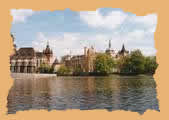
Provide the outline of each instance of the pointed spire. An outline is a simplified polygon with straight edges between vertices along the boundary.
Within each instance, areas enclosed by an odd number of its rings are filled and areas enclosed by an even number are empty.
[[[125,50],[126,52],[125,47],[123,42],[122,49],[123,50],[120,50],[124,52]]]
[[[11,35],[13,42],[14,51],[16,52],[17,50],[16,49],[17,47],[15,43],[15,38],[13,34],[14,33],[9,34]]]
[[[111,49],[111,40],[109,40],[109,49]]]
[[[47,48],[49,48],[49,40],[47,40]]]
[[[11,33],[12,40],[14,41],[15,39],[14,35]]]

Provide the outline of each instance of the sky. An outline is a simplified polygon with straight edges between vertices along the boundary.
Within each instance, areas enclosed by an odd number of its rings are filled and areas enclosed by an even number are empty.
[[[46,46],[47,42],[48,42],[53,51],[54,55],[59,58],[64,55],[70,54],[75,55],[79,54],[83,54],[83,49],[85,46],[89,47],[94,46],[97,52],[102,52],[108,48],[108,41],[111,40],[112,48],[116,52],[122,48],[122,44],[124,43],[126,49],[130,51],[137,49],[140,49],[144,55],[156,55],[156,50],[154,46],[154,33],[156,29],[157,23],[157,14],[153,13],[142,16],[138,16],[132,13],[123,11],[122,9],[112,8],[101,8],[94,11],[81,11],[79,12],[70,10],[70,9],[52,11],[34,11],[30,9],[11,9],[10,13],[13,18],[11,32],[14,35],[17,48],[24,47],[34,47],[38,51],[42,51]]]

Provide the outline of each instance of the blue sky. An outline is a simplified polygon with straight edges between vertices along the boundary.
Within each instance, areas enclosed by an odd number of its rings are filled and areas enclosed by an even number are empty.
[[[13,16],[13,20],[11,29],[11,33],[13,33],[16,39],[15,43],[17,44],[18,48],[23,47],[34,47],[38,51],[42,51],[46,46],[48,40],[50,45],[53,50],[55,56],[59,57],[70,53],[73,54],[83,54],[83,47],[86,46],[88,47],[93,45],[97,51],[104,51],[108,46],[108,40],[111,40],[112,44],[112,48],[116,51],[120,50],[123,43],[125,44],[127,50],[131,50],[129,51],[140,48],[144,55],[153,55],[157,52],[154,47],[154,33],[156,28],[157,22],[157,15],[153,13],[152,14],[148,14],[144,16],[137,16],[134,14],[128,12],[124,12],[122,9],[106,8],[101,8],[94,11],[79,11],[81,12],[72,11],[69,9],[52,11],[34,11],[30,9],[11,9],[11,15]]]

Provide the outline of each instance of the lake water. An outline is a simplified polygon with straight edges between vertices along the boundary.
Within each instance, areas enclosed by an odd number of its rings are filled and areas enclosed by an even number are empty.
[[[28,78],[30,77],[22,78],[14,78],[14,84],[9,92],[8,99],[8,103],[7,105],[9,114],[19,111],[36,109],[56,110],[77,109],[84,110],[88,110],[105,109],[109,111],[118,110],[124,110],[136,112],[142,114],[148,109],[156,110],[159,111],[159,107],[157,97],[156,88],[156,84],[152,76],[138,75],[140,76],[126,76],[112,75],[108,77],[60,77],[38,78]]]

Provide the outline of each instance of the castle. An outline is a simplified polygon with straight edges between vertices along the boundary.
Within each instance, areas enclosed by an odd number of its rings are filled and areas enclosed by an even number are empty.
[[[84,47],[84,54],[82,55],[76,55],[72,56],[68,55],[62,57],[62,61],[61,61],[65,66],[70,68],[74,70],[78,69],[83,72],[92,72],[94,69],[94,60],[96,57],[96,53],[93,47],[90,48]]]
[[[11,72],[20,73],[37,73],[39,72],[39,68],[41,65],[42,64],[46,64],[54,68],[54,70],[56,73],[62,63],[63,64],[66,65],[65,66],[74,70],[78,69],[79,70],[82,72],[93,72],[94,70],[94,60],[95,60],[98,53],[97,53],[92,45],[90,48],[84,47],[84,53],[81,55],[73,55],[75,56],[67,55],[63,56],[60,63],[59,62],[57,59],[57,57],[54,61],[53,53],[52,49],[50,47],[48,41],[46,47],[42,52],[36,51],[35,50],[35,49],[31,47],[27,47],[21,48],[18,50],[16,50],[16,46],[14,43],[14,52],[10,57],[10,68]],[[111,42],[109,39],[109,43],[108,47],[105,52],[107,54],[114,58],[116,61],[121,56],[125,56],[129,54],[129,51],[126,50],[124,45],[123,43],[122,49],[118,52],[117,53],[113,50],[111,48]],[[11,35],[11,36],[14,42],[14,38],[12,34]]]
[[[122,49],[116,53],[115,50],[111,49],[111,40],[109,40],[109,46],[106,50],[105,53],[109,55],[115,59],[115,60],[121,57],[121,56],[125,56],[129,54],[129,51],[126,50],[124,44],[122,45]]]
[[[67,55],[62,57],[62,61],[65,66],[74,70],[78,69],[79,70],[82,72],[93,72],[94,70],[94,61],[96,58],[97,54],[100,54],[96,52],[93,46],[89,47],[91,48],[84,47],[84,53],[81,55],[74,55],[76,56]],[[116,53],[114,49],[113,51],[111,48],[111,42],[109,39],[109,46],[106,50],[105,53],[111,56],[114,60],[118,60],[121,56],[125,56],[129,54],[129,51],[126,50],[124,44],[123,45],[121,50]],[[116,71],[115,69],[114,71]]]
[[[50,49],[49,44],[48,42],[46,46],[46,48],[41,52],[37,51],[36,52],[34,48],[30,47],[25,47],[21,48],[18,50],[16,50],[16,46],[14,43],[14,52],[10,57],[10,68],[11,72],[20,73],[34,73],[39,72],[38,69],[39,68],[41,64],[47,64],[51,66],[53,65],[53,51]],[[14,42],[14,38],[13,35],[11,35],[13,39]]]

